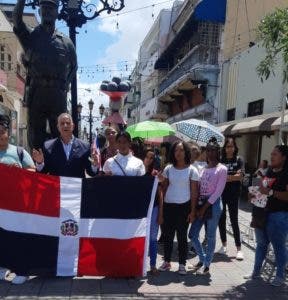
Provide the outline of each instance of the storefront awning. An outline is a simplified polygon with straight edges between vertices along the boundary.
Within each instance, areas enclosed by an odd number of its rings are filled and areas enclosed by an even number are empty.
[[[255,119],[257,120],[252,120],[248,121],[240,122],[234,126],[232,130],[231,129],[232,134],[241,133],[253,132],[258,131],[259,127],[261,124],[261,123],[265,121],[265,119]]]
[[[281,123],[281,116],[277,118],[276,118],[274,122],[272,123],[271,127],[273,131],[279,130]],[[288,124],[288,114],[287,111],[284,117],[284,121],[283,123],[285,124],[283,124],[286,128]]]
[[[252,119],[245,121],[237,123],[232,129],[231,132],[233,134],[241,133],[260,132],[267,132],[272,131],[271,124],[278,118],[276,117],[266,117],[262,116],[262,118],[254,119]]]
[[[274,130],[272,126],[278,118],[279,117],[279,113],[272,113],[274,114],[269,114],[256,116],[225,123],[221,124],[218,125],[218,126],[220,130],[225,136],[239,134],[262,132],[270,132]],[[288,120],[288,115],[287,117],[287,122]]]

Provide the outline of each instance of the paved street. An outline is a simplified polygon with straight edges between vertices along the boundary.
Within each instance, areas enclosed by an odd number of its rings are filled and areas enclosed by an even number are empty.
[[[211,267],[211,276],[197,276],[191,273],[186,276],[181,276],[176,273],[178,265],[175,261],[175,256],[172,265],[172,271],[163,273],[156,277],[148,276],[142,279],[111,279],[90,277],[78,278],[31,278],[28,282],[21,286],[12,286],[9,281],[0,283],[0,299],[30,299],[69,299],[73,300],[80,299],[190,299],[194,298],[201,299],[278,299],[288,299],[288,286],[280,288],[271,287],[268,283],[272,276],[274,270],[271,264],[267,263],[264,269],[263,280],[251,281],[244,281],[243,276],[251,271],[253,264],[253,241],[248,241],[248,235],[243,237],[246,242],[251,244],[250,247],[244,247],[245,260],[241,262],[235,261],[235,250],[232,238],[229,235],[228,255],[227,257],[217,254]],[[244,205],[240,218],[241,231],[247,233],[249,222],[249,213]],[[158,257],[158,264],[162,262],[161,258],[162,250],[160,249]],[[190,258],[189,263],[197,262],[195,258]],[[14,277],[11,274],[10,280]]]

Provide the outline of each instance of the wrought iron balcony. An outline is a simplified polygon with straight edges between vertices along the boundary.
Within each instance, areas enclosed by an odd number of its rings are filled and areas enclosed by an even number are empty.
[[[218,65],[218,59],[219,47],[209,47],[205,46],[197,45],[170,71],[168,72],[166,76],[160,84],[159,89],[159,93],[163,92],[167,88],[178,79],[189,72],[193,70],[196,66],[201,66],[206,65],[208,68],[208,65]]]

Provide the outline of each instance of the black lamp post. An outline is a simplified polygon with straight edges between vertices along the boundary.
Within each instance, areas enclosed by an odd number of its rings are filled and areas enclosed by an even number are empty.
[[[69,35],[76,49],[76,29],[77,27],[81,28],[88,20],[92,20],[99,16],[102,12],[107,11],[108,15],[112,12],[116,12],[121,11],[124,7],[124,0],[93,0],[89,1],[81,0],[60,0],[60,9],[58,17],[59,20],[64,20],[69,28]],[[71,90],[72,118],[75,125],[74,134],[76,136],[78,136],[78,118],[77,95],[77,75],[75,75],[71,83]],[[30,6],[34,9],[39,5],[39,0],[29,0],[25,5]]]
[[[92,113],[94,105],[94,102],[91,98],[88,103],[89,111],[89,115],[83,116],[81,114],[83,106],[80,102],[77,106],[78,118],[78,124],[81,124],[81,119],[88,121],[89,125],[89,140],[90,146],[92,143],[92,129],[94,121],[94,120],[101,121],[105,111],[105,108],[102,103],[99,107],[99,113],[100,117],[93,116]],[[79,126],[79,132],[81,132],[81,128]],[[84,130],[87,134],[87,129],[86,131],[84,126]]]
[[[92,142],[92,129],[93,121],[92,112],[94,104],[93,100],[91,98],[88,103],[89,109],[89,142],[91,146]]]
[[[102,103],[99,107],[99,113],[102,120],[103,115],[105,111],[105,108]]]
[[[79,132],[81,135],[81,115],[82,109],[83,107],[81,103],[79,102],[77,106],[77,125],[78,129],[77,127],[78,134],[79,136]],[[74,125],[75,127],[77,126],[75,125]],[[81,136],[80,137],[81,139]]]

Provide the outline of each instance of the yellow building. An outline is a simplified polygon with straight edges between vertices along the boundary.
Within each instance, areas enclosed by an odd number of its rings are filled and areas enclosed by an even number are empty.
[[[259,23],[263,18],[266,15],[272,12],[277,8],[283,8],[288,7],[288,0],[228,0],[227,2],[226,21],[224,29],[223,46],[223,56],[224,60],[230,59],[247,48],[254,43],[256,43],[256,35],[257,37],[256,29]]]
[[[25,69],[21,61],[21,54],[23,50],[18,40],[13,31],[12,18],[12,12],[14,8],[14,4],[0,4],[0,85],[0,111],[2,112],[9,113],[12,120],[12,130],[11,134],[12,138],[11,142],[19,144],[27,148],[27,112],[25,107],[23,107],[23,100],[25,81]],[[34,13],[25,13],[23,18],[25,23],[32,27],[34,27],[39,24]]]

